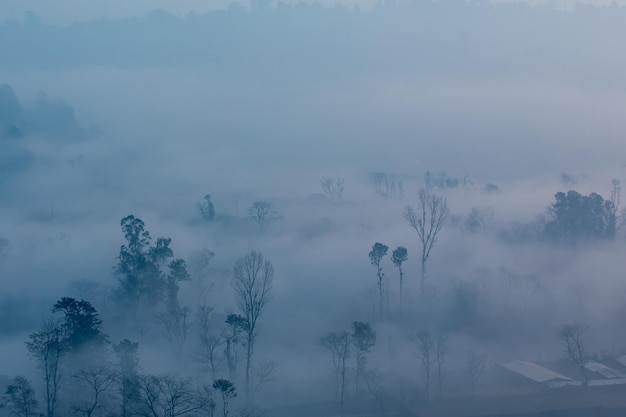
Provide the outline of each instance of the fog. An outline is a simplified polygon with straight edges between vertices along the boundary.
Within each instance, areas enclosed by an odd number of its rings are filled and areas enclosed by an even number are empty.
[[[614,180],[625,180],[625,61],[619,42],[626,34],[623,6],[468,2],[244,2],[188,1],[175,2],[70,2],[8,1],[0,27],[0,379],[26,375],[32,382],[43,414],[46,410],[41,370],[24,345],[48,317],[62,318],[51,307],[64,296],[87,300],[97,309],[111,344],[127,338],[139,344],[141,374],[191,376],[195,388],[219,378],[231,379],[239,394],[231,405],[232,416],[254,404],[267,415],[486,415],[475,400],[495,401],[516,391],[498,379],[504,363],[517,360],[541,363],[578,382],[581,378],[557,332],[561,325],[584,324],[586,360],[614,360],[626,351],[623,329],[626,243]],[[199,307],[211,306],[211,332],[224,337],[226,315],[240,312],[232,283],[235,262],[255,250],[274,265],[273,287],[257,323],[252,365],[273,361],[277,369],[252,397],[244,394],[245,351],[235,375],[229,374],[224,357],[218,374],[212,375],[193,358],[199,342]],[[170,237],[174,258],[184,259],[191,279],[179,283],[178,303],[191,311],[187,337],[178,360],[160,320],[167,301],[129,307],[120,300],[119,247],[127,244],[119,222],[130,214],[143,221],[152,238]],[[614,236],[561,239],[550,235],[556,193],[571,190],[585,196],[596,192],[615,210]],[[377,336],[363,369],[378,372],[378,386],[358,372],[354,356],[349,358],[345,405],[337,402],[331,354],[319,341],[330,332],[350,331],[352,321],[369,322]],[[420,189],[446,200],[450,211],[427,260],[424,288],[420,284],[420,239],[405,217],[406,206],[418,209]],[[448,337],[445,373],[426,382],[414,336],[423,331]],[[72,397],[87,395],[76,379],[78,356],[69,352],[56,416],[79,414]],[[615,394],[584,386],[531,392],[549,398],[545,409],[505,410],[510,414],[566,407],[572,396]],[[390,247],[381,262],[386,301],[378,306],[377,271],[367,256],[377,241]],[[275,220],[262,226],[249,219],[249,207],[260,200],[273,203]],[[485,373],[475,386],[468,383],[467,360],[475,352],[486,354]],[[398,246],[407,247],[401,312],[398,273],[390,254]],[[119,395],[100,405],[94,415],[120,415]],[[214,219],[204,219],[198,206],[209,193],[215,209]],[[118,358],[108,346],[96,362],[119,368]],[[341,196],[323,188],[324,178],[343,183]],[[599,406],[595,398],[568,408]],[[465,402],[474,404],[463,410],[454,407]],[[355,378],[364,385],[356,393]],[[214,396],[221,414],[221,397]]]

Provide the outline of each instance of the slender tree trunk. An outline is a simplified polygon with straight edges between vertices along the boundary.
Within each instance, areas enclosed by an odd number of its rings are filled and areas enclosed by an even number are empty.
[[[400,294],[399,307],[400,313],[402,316],[403,312],[403,275],[402,266],[400,263],[399,267],[400,281],[399,280],[400,286]]]
[[[253,351],[254,335],[254,330],[253,328],[249,330],[247,340],[247,348],[246,369],[245,384],[246,400],[248,407],[251,403],[250,384],[250,377],[251,359]]]
[[[438,373],[438,399],[441,400],[442,398],[442,363],[440,362],[439,361],[437,365]]]
[[[343,417],[344,415],[344,400],[346,387],[345,383],[346,367],[345,358],[342,359],[341,381],[341,385],[340,404],[341,416]]]
[[[382,277],[379,269],[378,277],[378,281],[379,299],[379,316],[382,320],[383,314],[383,303],[384,305],[383,296],[383,292]]]
[[[421,260],[421,267],[420,274],[421,272],[420,279],[420,292],[423,297],[424,294],[425,285],[426,273],[426,263],[427,259],[425,251],[425,247],[424,247]]]
[[[357,350],[356,359],[355,379],[355,396],[358,396],[359,380],[359,367],[358,352]]]

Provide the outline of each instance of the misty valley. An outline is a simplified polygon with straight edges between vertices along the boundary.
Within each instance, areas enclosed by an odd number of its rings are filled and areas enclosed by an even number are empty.
[[[125,17],[55,23],[36,15],[47,9],[34,1],[20,18],[0,17],[0,417],[139,417],[620,416],[626,414],[626,280],[626,199],[621,188],[626,177],[625,59],[615,40],[626,37],[626,9],[621,5],[496,3],[481,1],[380,1],[361,5],[253,0],[180,15],[161,9]],[[124,3],[112,1],[111,7],[122,12]]]

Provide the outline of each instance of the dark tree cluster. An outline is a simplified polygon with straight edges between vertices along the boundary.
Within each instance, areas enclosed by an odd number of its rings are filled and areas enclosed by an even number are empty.
[[[616,208],[611,200],[605,200],[601,195],[594,193],[583,195],[575,191],[571,190],[566,193],[562,192],[555,194],[555,201],[549,209],[552,220],[545,225],[545,233],[549,238],[559,241],[570,242],[587,239],[611,239],[615,237],[616,229]]]
[[[185,261],[181,259],[175,259],[171,247],[171,238],[158,237],[153,244],[150,234],[145,228],[144,221],[131,215],[122,219],[121,225],[127,244],[121,246],[117,264],[114,271],[118,279],[119,284],[115,294],[118,300],[122,305],[130,310],[134,310],[138,307],[153,307],[167,301],[169,311],[178,309],[177,296],[180,282],[188,280],[189,276],[187,272]]]

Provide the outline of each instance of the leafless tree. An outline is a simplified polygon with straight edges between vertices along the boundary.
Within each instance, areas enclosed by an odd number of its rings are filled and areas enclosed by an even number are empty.
[[[410,337],[415,347],[417,355],[421,363],[422,377],[424,385],[424,392],[426,401],[430,401],[430,395],[431,375],[433,366],[436,362],[436,340],[428,331],[421,331]]]
[[[143,375],[139,379],[141,393],[142,407],[138,410],[138,414],[143,417],[173,417],[192,416],[199,411],[205,409],[206,405],[198,394],[193,388],[191,378],[185,378],[169,375]]]
[[[475,392],[476,384],[486,368],[487,353],[478,353],[472,350],[470,350],[467,355],[467,365],[468,375],[470,383],[472,396]]]
[[[197,392],[199,404],[208,417],[214,417],[217,404],[215,400],[215,390],[212,386],[212,384],[203,384]]]
[[[261,230],[265,230],[268,225],[274,222],[279,219],[279,214],[275,209],[273,203],[268,201],[257,201],[252,203],[252,204],[248,210],[248,217],[258,224],[258,225]]]
[[[80,386],[84,395],[79,396],[84,401],[74,404],[74,410],[77,415],[87,417],[91,417],[95,415],[104,415],[106,407],[106,403],[114,396],[113,392],[119,379],[118,374],[107,366],[103,365],[97,365],[81,370],[72,376]]]
[[[46,411],[46,417],[54,417],[57,404],[57,399],[62,377],[62,373],[61,364],[63,359],[69,351],[63,331],[63,327],[51,319],[44,322],[40,331],[29,335],[29,339],[26,343],[27,348],[31,356],[36,360],[38,368],[43,375],[45,389]]]
[[[365,371],[364,378],[365,382],[368,393],[375,399],[379,406],[381,414],[384,417],[386,414],[385,402],[387,397],[387,391],[384,379],[384,376],[382,372],[376,369]]]
[[[278,367],[277,363],[273,361],[267,361],[262,363],[255,367],[254,372],[254,386],[252,390],[252,395],[256,394],[261,387],[266,384],[274,380],[275,374]]]
[[[345,331],[340,332],[330,332],[319,340],[319,344],[327,349],[331,352],[333,369],[335,376],[336,385],[335,396],[340,402],[341,415],[343,416],[344,412],[344,404],[346,388],[346,377],[347,361],[350,357],[350,346],[351,342],[350,335]]]
[[[165,312],[158,315],[157,316],[165,331],[165,335],[173,350],[178,362],[179,366],[182,366],[183,350],[188,336],[190,325],[189,316],[190,318],[191,310],[187,307],[169,309]]]
[[[337,201],[341,203],[344,190],[344,179],[338,175],[336,178],[324,177],[321,181],[321,185],[325,195],[333,202]]]
[[[406,207],[404,215],[411,226],[416,232],[421,245],[420,289],[423,295],[426,276],[426,265],[432,250],[436,243],[440,232],[449,214],[449,211],[446,199],[433,193],[431,190],[421,189],[418,195],[418,206],[416,210],[409,206]]]
[[[583,337],[585,332],[588,330],[588,326],[580,324],[571,324],[567,325],[561,325],[557,330],[557,337],[563,341],[566,345],[567,352],[569,357],[579,369],[583,378],[583,384],[588,386],[588,375],[586,367],[587,359],[587,355],[585,350]]]
[[[439,335],[436,340],[435,353],[435,359],[437,370],[438,392],[438,397],[441,401],[443,390],[443,369],[448,349],[447,343],[448,341],[447,337],[443,335]]]
[[[211,316],[213,309],[207,306],[203,306],[199,308],[197,315],[198,331],[198,344],[194,354],[194,359],[201,364],[207,367],[209,372],[209,380],[212,381],[216,379],[218,373],[222,367],[223,363],[223,359],[219,351],[219,349],[225,341],[220,334],[215,332],[211,323]]]
[[[248,407],[240,408],[238,417],[265,417],[267,414],[260,408],[256,406],[252,406]]]
[[[249,403],[250,400],[250,377],[251,363],[256,335],[257,322],[263,309],[269,300],[272,287],[274,272],[273,265],[269,260],[265,260],[261,253],[253,251],[247,255],[237,260],[234,267],[232,284],[237,298],[237,303],[239,310],[245,321],[246,347],[246,398]]]
[[[613,218],[615,222],[615,230],[620,230],[626,223],[626,208],[622,208],[620,211],[621,205],[621,184],[620,180],[615,178],[611,180],[611,193],[610,198],[612,214]]]

